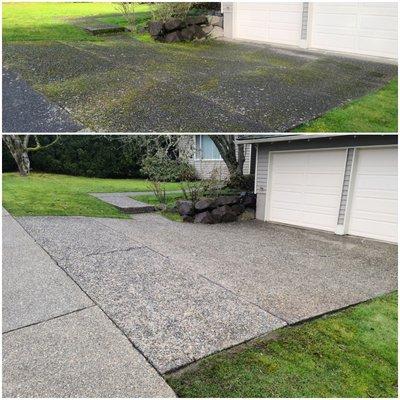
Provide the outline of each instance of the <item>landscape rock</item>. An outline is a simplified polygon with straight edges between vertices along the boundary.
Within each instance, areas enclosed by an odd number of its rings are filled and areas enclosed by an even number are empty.
[[[164,23],[164,27],[165,31],[170,32],[172,32],[182,28],[186,25],[184,23],[182,20],[178,19],[174,18],[176,19],[171,19],[167,21]]]
[[[181,34],[182,40],[189,41],[193,40],[194,36],[196,32],[196,31],[193,25],[186,28],[182,29]]]
[[[215,222],[215,221],[212,215],[209,211],[205,211],[198,214],[197,213],[194,219],[194,223],[210,224],[214,224]]]
[[[210,37],[214,39],[215,39],[219,38],[224,37],[224,32],[223,28],[218,26],[214,26],[211,32],[210,33]]]
[[[215,201],[216,206],[231,205],[238,203],[239,203],[240,199],[240,197],[238,196],[220,196],[222,197],[218,197]]]
[[[202,31],[207,35],[208,35],[213,31],[214,27],[210,25],[208,26],[206,26],[202,27]]]
[[[205,198],[203,199],[201,199],[195,203],[195,209],[198,211],[203,211],[212,208],[214,204],[214,200],[213,199],[209,199]]]
[[[208,24],[208,20],[206,16],[202,15],[200,16],[198,16],[188,17],[186,20],[187,25],[206,25]]]
[[[256,206],[256,201],[257,197],[256,194],[248,193],[247,193],[242,196],[241,197],[241,203],[242,203],[244,207],[248,207],[255,208]]]
[[[160,21],[152,21],[148,23],[148,28],[150,35],[154,38],[161,37],[165,31],[164,30],[164,23]]]
[[[230,206],[225,205],[220,207],[213,209],[212,212],[212,216],[216,222],[232,222],[236,221],[237,217],[237,216]]]
[[[239,215],[245,210],[245,208],[243,204],[235,204],[231,206],[232,211],[238,216]]]
[[[223,18],[220,16],[213,15],[209,15],[208,17],[207,15],[208,23],[209,25],[221,27],[222,29],[223,25]]]
[[[182,218],[183,222],[193,223],[194,221],[194,216],[190,215],[183,215]]]
[[[251,208],[246,208],[243,213],[238,216],[239,221],[247,221],[254,220],[255,218],[255,210]]]
[[[179,31],[173,31],[175,32],[168,33],[165,37],[165,42],[169,43],[178,42],[182,40],[182,37]]]
[[[177,210],[178,212],[181,216],[188,215],[193,215],[194,213],[194,206],[192,201],[186,200],[178,200],[176,203]]]

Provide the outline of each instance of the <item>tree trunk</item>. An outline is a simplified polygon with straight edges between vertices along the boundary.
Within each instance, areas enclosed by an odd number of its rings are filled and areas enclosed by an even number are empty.
[[[222,158],[227,166],[230,176],[230,180],[243,177],[243,167],[245,159],[244,154],[244,146],[240,145],[236,146],[235,141],[235,135],[210,135],[210,137],[213,141],[220,153]]]
[[[17,135],[3,135],[3,139],[7,146],[11,154],[16,162],[21,176],[27,176],[30,171],[30,162],[27,149],[23,140]]]

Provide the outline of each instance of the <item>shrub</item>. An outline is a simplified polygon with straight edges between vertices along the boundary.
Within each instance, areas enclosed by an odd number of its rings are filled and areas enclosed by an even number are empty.
[[[228,187],[248,192],[253,192],[254,190],[255,177],[254,174],[248,174],[250,175],[236,176],[231,177],[227,185]]]
[[[36,171],[54,173],[92,177],[109,178],[131,178],[142,177],[140,170],[141,161],[143,154],[140,144],[133,141],[122,145],[119,136],[106,137],[101,135],[62,135],[57,143],[44,151],[30,154],[32,171]],[[5,146],[3,146],[3,171],[13,171],[17,170],[16,165]],[[52,136],[48,135],[43,137],[44,144],[52,140]]]
[[[141,173],[153,181],[166,181],[177,182],[185,180],[191,180],[195,179],[195,168],[186,161],[171,158],[166,155],[157,154],[145,157],[142,163]]]
[[[163,2],[161,3],[151,3],[151,9],[152,19],[155,21],[162,21],[164,22],[172,18],[184,19],[187,17],[188,13],[192,6],[192,2]]]

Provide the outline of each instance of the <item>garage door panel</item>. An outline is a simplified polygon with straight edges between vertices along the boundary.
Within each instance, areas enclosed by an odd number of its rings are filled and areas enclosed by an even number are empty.
[[[376,148],[374,149],[358,149],[356,157],[353,189],[350,202],[348,234],[350,234],[393,242],[397,242],[397,221],[398,205],[397,200],[398,196],[397,191],[397,148]]]
[[[397,224],[390,222],[385,222],[370,220],[361,219],[357,220],[354,220],[353,224],[352,233],[353,235],[366,237],[374,239],[386,241],[391,242],[395,242],[393,234],[390,233],[390,231],[397,231]],[[388,230],[388,226],[392,226],[391,230]]]
[[[324,3],[313,3],[312,12],[311,43],[311,47],[319,49],[348,52],[352,53],[386,57],[397,58],[397,5],[393,3],[350,3],[343,5]]]
[[[324,230],[335,231],[342,187],[346,154],[345,150],[322,150],[318,151],[280,152],[271,154],[271,176],[268,220]]]
[[[302,17],[302,2],[296,3],[236,3],[236,31],[234,34],[236,38],[255,40],[283,44],[298,45],[300,40]]]

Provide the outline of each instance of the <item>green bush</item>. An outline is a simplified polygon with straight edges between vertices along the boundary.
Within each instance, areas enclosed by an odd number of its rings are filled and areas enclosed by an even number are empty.
[[[230,188],[236,189],[248,192],[253,192],[254,190],[255,176],[254,174],[248,174],[250,175],[237,176],[231,177],[227,185]]]
[[[153,181],[159,181],[163,182],[168,181],[173,182],[177,182],[185,180],[195,180],[195,171],[194,167],[185,161],[177,159],[173,159],[165,155],[155,155],[153,156],[148,156],[144,159],[142,164],[141,173]]]
[[[32,171],[55,173],[90,177],[109,178],[133,178],[142,177],[140,170],[141,162],[143,156],[140,144],[133,141],[122,144],[118,136],[107,137],[99,135],[63,135],[55,145],[43,151],[28,154],[30,155]],[[7,148],[3,144],[3,171],[16,171],[17,167]],[[44,136],[42,141],[44,145],[51,140],[51,136]]]

